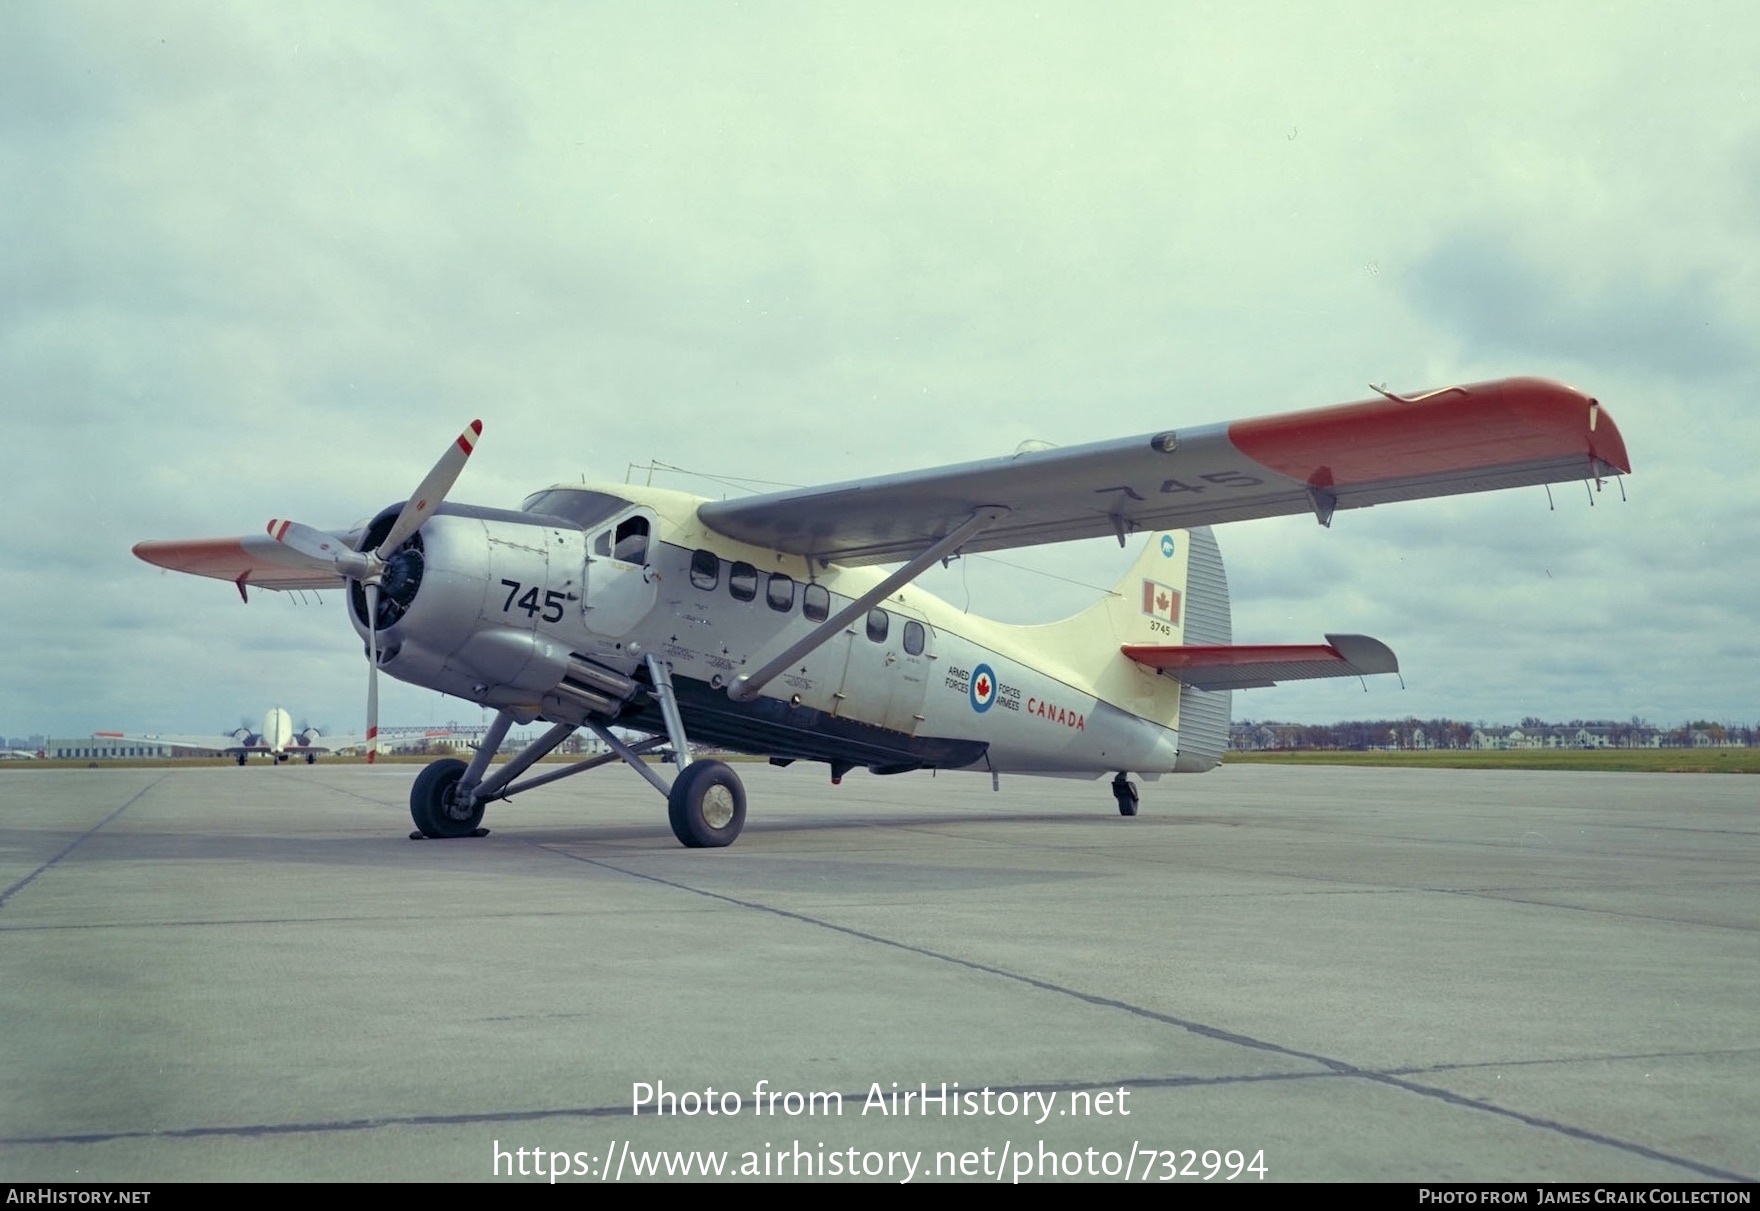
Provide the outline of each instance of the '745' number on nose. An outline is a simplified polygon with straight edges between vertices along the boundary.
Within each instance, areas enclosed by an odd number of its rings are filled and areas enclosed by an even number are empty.
[[[551,590],[545,593],[541,604],[538,586],[529,587],[521,596],[521,589],[525,587],[520,582],[504,579],[499,582],[510,589],[502,610],[508,614],[517,606],[525,611],[529,618],[541,616],[542,621],[553,623],[561,621],[564,616],[565,595],[561,591]]]

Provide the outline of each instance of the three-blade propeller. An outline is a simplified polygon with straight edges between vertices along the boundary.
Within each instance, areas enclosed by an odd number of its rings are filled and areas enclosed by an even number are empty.
[[[377,753],[378,713],[377,673],[379,661],[377,640],[380,591],[387,561],[441,505],[463,469],[483,428],[480,420],[475,420],[459,435],[408,499],[384,539],[373,550],[356,552],[333,535],[295,521],[272,519],[267,528],[270,536],[318,570],[334,572],[363,586],[369,641],[369,671],[366,739],[368,763],[374,762]]]

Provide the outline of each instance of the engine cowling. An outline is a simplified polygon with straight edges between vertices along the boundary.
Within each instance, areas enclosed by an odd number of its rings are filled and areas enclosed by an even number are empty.
[[[460,506],[444,506],[386,560],[377,621],[380,668],[398,679],[491,706],[536,704],[568,675],[572,634],[580,628],[585,532],[557,519]],[[356,583],[349,594],[351,620],[364,641],[368,638],[365,591]],[[363,534],[363,549],[382,541],[398,511],[395,507],[379,515]]]

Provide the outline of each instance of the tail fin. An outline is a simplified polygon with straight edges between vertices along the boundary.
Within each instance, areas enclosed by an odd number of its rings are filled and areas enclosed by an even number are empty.
[[[1232,642],[1228,586],[1220,551],[1209,527],[1151,534],[1142,552],[1107,597],[1069,619],[1036,628],[1035,642],[1046,654],[1062,661],[1074,676],[1093,684],[1100,697],[1142,716],[1156,719],[1179,729],[1179,772],[1213,769],[1227,746],[1232,701],[1228,691],[1202,691],[1154,674],[1122,655],[1124,645],[1220,645]]]
[[[1231,612],[1226,574],[1220,552],[1209,527],[1191,531],[1188,549],[1186,623],[1182,642],[1191,645],[1224,645],[1232,642]],[[1232,706],[1230,691],[1205,691],[1182,685],[1180,693],[1180,739],[1176,772],[1196,772],[1216,767],[1227,748]]]

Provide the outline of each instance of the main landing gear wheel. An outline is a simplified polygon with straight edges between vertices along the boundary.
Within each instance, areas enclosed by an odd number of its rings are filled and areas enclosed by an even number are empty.
[[[1137,786],[1128,780],[1122,772],[1113,781],[1112,788],[1121,816],[1132,817],[1137,816],[1139,799]]]
[[[413,784],[410,799],[411,818],[422,836],[433,838],[453,838],[467,836],[477,832],[486,806],[479,801],[467,808],[454,802],[454,791],[467,769],[465,762],[454,759],[444,759],[430,764],[420,773]]]
[[[746,802],[742,784],[730,766],[720,761],[702,760],[691,763],[679,772],[668,793],[669,819],[674,833],[683,845],[693,848],[723,847],[731,844],[741,832],[746,812]]]

